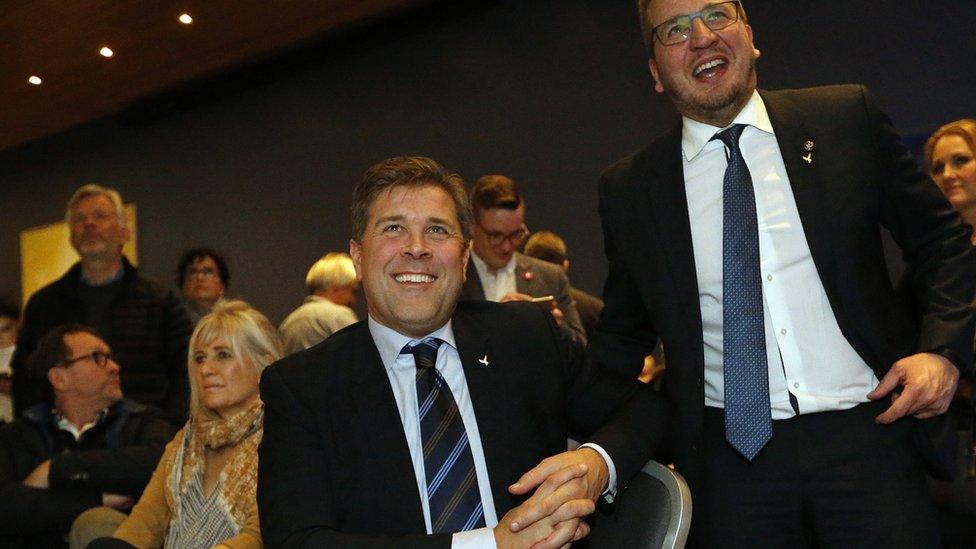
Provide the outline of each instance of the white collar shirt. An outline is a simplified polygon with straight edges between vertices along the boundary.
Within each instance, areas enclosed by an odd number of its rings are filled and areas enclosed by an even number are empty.
[[[752,176],[756,198],[764,311],[764,325],[772,417],[781,420],[799,414],[846,409],[868,400],[866,396],[878,383],[876,376],[841,333],[811,255],[784,163],[768,113],[758,91],[754,94],[732,123],[747,125],[740,138],[740,149]],[[721,129],[683,117],[682,138],[683,172],[693,244],[703,329],[705,367],[704,378],[705,406],[724,407],[722,235],[723,219],[723,179],[727,164],[725,147],[721,141],[710,139]],[[795,399],[796,410],[790,402],[791,393]]]
[[[506,294],[517,291],[515,271],[516,267],[516,257],[514,254],[506,265],[492,273],[486,263],[471,249],[471,258],[482,285],[486,300],[490,301],[499,302]]]
[[[473,547],[495,547],[493,529],[498,522],[489,480],[484,453],[478,426],[450,321],[446,325],[424,337],[434,337],[443,341],[438,350],[435,367],[445,379],[455,399],[468,437],[483,507],[486,527],[452,535],[452,548],[459,549]],[[368,320],[368,328],[375,343],[391,385],[410,453],[419,494],[427,494],[426,476],[424,465],[422,436],[419,422],[416,385],[416,368],[412,354],[400,354],[405,346],[415,344],[426,338],[411,339],[377,322],[370,316]],[[431,534],[431,523],[429,503],[426,497],[420,497],[427,533]]]

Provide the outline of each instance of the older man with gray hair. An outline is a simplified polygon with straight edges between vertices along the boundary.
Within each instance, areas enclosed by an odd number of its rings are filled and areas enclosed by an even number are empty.
[[[172,424],[181,425],[186,419],[188,391],[186,367],[187,342],[192,328],[178,297],[172,292],[142,275],[122,254],[122,248],[130,237],[121,197],[116,190],[89,183],[76,190],[67,205],[66,220],[70,230],[70,243],[81,259],[59,279],[39,290],[28,300],[24,313],[16,351],[12,360],[14,405],[17,412],[22,411],[36,401],[25,374],[26,361],[43,335],[51,329],[62,324],[81,323],[96,327],[127,369],[121,373],[122,388],[127,396],[139,402],[164,408]]]
[[[322,341],[335,332],[357,321],[357,316],[350,306],[355,304],[358,284],[353,263],[348,253],[333,252],[327,254],[314,263],[307,273],[306,283],[309,293],[303,304],[286,317],[279,329],[284,341],[286,354],[290,354],[310,347]]]

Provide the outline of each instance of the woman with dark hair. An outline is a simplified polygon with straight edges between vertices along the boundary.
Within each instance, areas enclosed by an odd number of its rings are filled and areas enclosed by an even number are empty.
[[[102,548],[123,547],[156,548],[262,547],[256,500],[258,445],[262,437],[263,405],[259,397],[260,372],[281,356],[281,342],[277,332],[265,316],[242,301],[222,301],[198,323],[191,338],[188,366],[191,391],[190,420],[168,446],[147,487],[131,513],[115,531],[113,537],[96,540],[89,547]]]
[[[218,252],[210,248],[194,248],[186,251],[182,254],[177,269],[177,281],[191,322],[195,324],[204,315],[210,312],[218,301],[222,299],[229,284],[230,274],[226,259]]]

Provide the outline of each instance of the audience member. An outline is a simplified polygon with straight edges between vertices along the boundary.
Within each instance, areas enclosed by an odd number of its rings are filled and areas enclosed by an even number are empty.
[[[570,264],[566,244],[560,236],[554,232],[542,230],[535,233],[526,242],[524,252],[526,256],[549,262],[558,266],[568,275]],[[575,303],[584,329],[588,339],[592,336],[604,305],[602,300],[570,284],[569,291]]]
[[[12,421],[14,416],[13,412],[12,387],[12,370],[10,365],[11,359],[16,348],[16,341],[20,323],[20,311],[18,306],[11,302],[0,298],[0,423]]]
[[[609,270],[604,296],[606,306],[590,348],[592,359],[606,365],[627,365],[631,376],[660,336],[668,357],[664,392],[677,414],[668,438],[675,465],[689,481],[695,500],[692,540],[705,547],[794,546],[932,547],[939,543],[915,437],[917,421],[946,412],[961,371],[973,372],[973,300],[976,266],[968,232],[931,180],[922,175],[866,89],[857,85],[757,92],[756,60],[759,55],[741,1],[639,0],[641,25],[656,91],[668,94],[683,121],[645,149],[607,169],[600,183],[599,198]],[[880,227],[887,227],[918,274],[915,292],[922,314],[912,317],[893,289],[883,260]]]
[[[976,420],[976,400],[971,379],[961,379],[949,411],[955,421],[959,436],[959,452],[960,460],[956,478],[953,482],[931,480],[930,483],[939,517],[943,545],[947,547],[962,547],[976,545],[976,430],[973,425]],[[928,171],[950,202],[960,213],[964,221],[972,227],[976,226],[976,119],[962,119],[942,126],[930,137],[925,146],[925,160]],[[976,231],[971,236],[972,242],[976,243]]]
[[[63,325],[52,330],[39,340],[29,366],[30,377],[43,388],[44,399],[28,408],[13,423],[0,427],[0,547],[61,547],[73,519],[87,509],[102,505],[127,510],[145,487],[166,443],[174,432],[161,410],[123,398],[119,377],[120,369],[109,347],[92,328],[81,325]]]
[[[590,369],[581,352],[560,335],[552,316],[539,307],[521,303],[458,302],[468,253],[470,208],[461,179],[425,157],[390,158],[370,168],[354,191],[350,252],[368,304],[368,319],[335,334],[320,345],[285,358],[264,372],[261,391],[266,405],[266,436],[260,449],[258,498],[265,538],[269,546],[438,547],[465,540],[488,547],[527,546],[546,538],[538,547],[559,547],[589,532],[578,517],[593,512],[594,500],[608,489],[624,485],[644,463],[657,439],[650,418],[667,410],[652,407],[644,385]],[[569,432],[595,433],[592,444],[563,454]],[[528,500],[524,497],[543,482]]]
[[[260,374],[268,364],[281,357],[280,339],[272,324],[259,312],[242,301],[219,302],[210,314],[202,317],[191,337],[188,369],[192,396],[189,421],[169,444],[141,498],[110,539],[97,539],[89,547],[158,547],[199,548],[222,547],[242,548],[262,546],[256,497],[258,446],[262,438],[264,409],[258,393]],[[101,509],[88,514],[92,521],[100,518],[95,515],[113,514],[110,510]]]
[[[356,313],[350,308],[355,303],[358,284],[354,267],[348,254],[337,252],[327,254],[314,263],[307,273],[306,284],[309,294],[305,299],[304,303],[286,317],[279,328],[284,342],[284,351],[286,355],[308,348],[322,341],[335,332],[357,321]]]
[[[573,338],[585,344],[585,334],[576,305],[569,292],[569,283],[564,272],[543,261],[518,253],[518,249],[530,233],[525,224],[525,204],[514,181],[503,175],[488,175],[480,178],[471,189],[470,196],[474,217],[471,227],[472,239],[470,261],[466,269],[466,278],[462,290],[461,299],[474,299],[501,302],[516,300],[528,301],[534,298],[552,296],[550,307],[559,325]]]
[[[222,254],[210,248],[195,248],[186,251],[182,254],[178,266],[178,285],[181,289],[182,297],[191,323],[195,325],[203,315],[209,313],[217,302],[222,298],[229,284],[230,276],[228,265]]]
[[[130,236],[120,195],[117,191],[91,183],[78,189],[68,202],[66,217],[70,230],[70,242],[81,258],[62,278],[37,291],[27,302],[12,364],[14,405],[17,412],[26,409],[35,399],[21,373],[39,338],[52,328],[65,323],[83,323],[95,327],[113,348],[119,361],[127,367],[121,372],[122,386],[128,397],[139,402],[163,407],[173,424],[180,424],[186,417],[187,393],[184,357],[191,327],[177,295],[143,276],[121,253]]]

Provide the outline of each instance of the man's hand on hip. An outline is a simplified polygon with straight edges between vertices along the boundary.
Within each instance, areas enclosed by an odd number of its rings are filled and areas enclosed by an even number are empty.
[[[895,363],[873,391],[867,395],[872,401],[883,398],[900,386],[901,390],[893,394],[891,406],[883,413],[876,417],[876,422],[884,424],[891,423],[906,415],[913,415],[921,419],[932,417],[946,412],[956,390],[960,373],[954,364],[943,356],[932,353],[920,353],[903,358]]]

